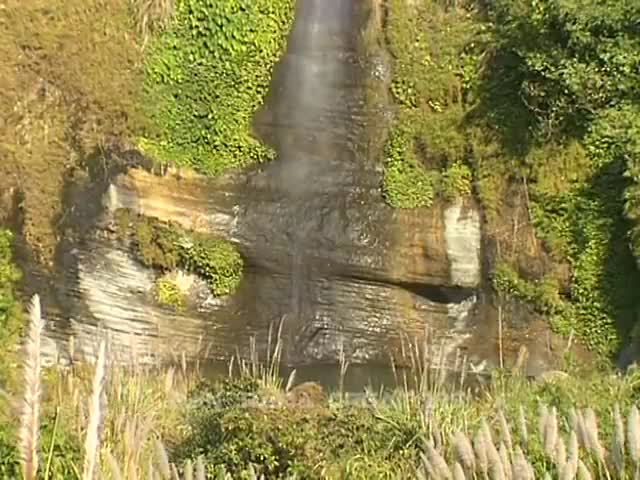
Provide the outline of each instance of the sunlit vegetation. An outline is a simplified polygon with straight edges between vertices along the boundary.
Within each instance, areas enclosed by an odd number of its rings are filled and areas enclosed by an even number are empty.
[[[238,287],[242,277],[243,263],[242,257],[234,245],[223,239],[197,232],[189,231],[174,223],[161,221],[155,218],[132,214],[129,210],[121,209],[116,212],[117,222],[119,229],[118,234],[121,238],[130,240],[134,252],[138,260],[145,265],[161,272],[167,272],[177,268],[182,268],[199,276],[207,282],[212,293],[217,296],[232,294]],[[161,282],[160,289],[156,291],[157,297],[163,303],[179,305],[177,287]]]
[[[451,192],[469,193],[468,178],[483,206],[489,235],[511,227],[507,224],[520,221],[518,214],[505,209],[514,197],[524,198],[525,222],[533,226],[540,243],[536,256],[549,252],[552,266],[540,276],[517,278],[522,270],[517,253],[524,245],[503,245],[502,258],[498,259],[494,285],[504,294],[524,300],[549,316],[554,327],[562,333],[576,332],[594,350],[610,354],[624,341],[636,319],[638,302],[635,290],[640,279],[632,252],[638,252],[638,205],[640,106],[640,35],[634,20],[640,13],[640,5],[627,2],[498,1],[482,7],[473,2],[391,0],[389,4],[388,43],[394,74],[391,91],[398,111],[387,144],[383,192],[390,205],[401,208],[429,207],[437,196],[451,197]],[[456,187],[443,196],[442,181],[453,167],[458,169]],[[570,270],[569,287],[561,289],[562,278],[552,278],[566,264]],[[506,264],[512,281],[503,282]]]
[[[397,372],[397,387],[385,392],[366,391],[363,399],[348,398],[343,391],[325,392],[317,383],[296,383],[294,373],[284,382],[278,368],[282,346],[280,336],[274,340],[269,362],[237,361],[230,374],[210,381],[180,366],[120,366],[107,363],[105,343],[101,343],[94,369],[73,364],[69,369],[40,369],[41,321],[37,297],[29,308],[29,334],[25,344],[21,387],[0,400],[0,472],[7,478],[88,479],[100,472],[102,478],[220,479],[237,478],[352,478],[359,479],[382,478],[505,478],[534,479],[548,474],[562,478],[625,478],[639,467],[638,372],[621,377],[602,372],[577,370],[568,363],[566,372],[556,372],[555,378],[533,382],[524,379],[517,369],[495,373],[490,384],[471,392],[458,389],[466,380],[463,373],[446,382],[438,363],[422,352],[428,345],[415,344],[413,369]]]
[[[1,2],[0,16],[0,193],[12,187],[18,188],[23,196],[21,205],[24,216],[24,233],[37,258],[46,265],[51,263],[58,236],[57,228],[63,215],[61,200],[65,182],[90,155],[108,145],[133,139],[144,123],[141,100],[143,81],[141,39],[138,35],[129,0],[69,0],[54,2],[43,0],[10,0]]]
[[[191,167],[200,172],[212,175],[220,174],[226,170],[272,159],[274,153],[255,138],[251,130],[251,119],[266,97],[273,67],[283,53],[293,14],[293,0],[265,0],[206,2],[201,0],[177,0],[175,15],[169,26],[150,42],[145,61],[145,105],[152,127],[138,142],[141,149],[156,160]]]

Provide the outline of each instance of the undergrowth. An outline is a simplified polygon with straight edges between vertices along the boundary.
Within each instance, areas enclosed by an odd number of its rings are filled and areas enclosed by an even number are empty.
[[[101,478],[221,479],[236,478],[329,478],[532,479],[550,475],[560,478],[631,478],[640,461],[640,414],[637,409],[639,378],[637,369],[623,376],[600,371],[574,369],[551,379],[532,382],[521,376],[519,370],[494,372],[491,383],[466,390],[465,368],[451,376],[443,375],[438,362],[426,356],[427,344],[413,344],[415,368],[396,372],[397,387],[377,392],[367,389],[361,399],[346,396],[344,392],[328,393],[315,383],[296,383],[294,371],[284,383],[279,374],[281,339],[279,334],[267,361],[237,359],[229,368],[229,376],[208,380],[179,360],[173,366],[139,365],[133,357],[130,366],[106,364],[108,348],[101,342],[94,369],[75,362],[69,369],[46,368],[44,377],[38,375],[41,365],[40,351],[31,347],[40,342],[41,323],[37,296],[30,306],[29,336],[25,341],[23,394],[20,421],[8,403],[0,423],[0,471],[8,477],[35,480],[37,473],[51,479],[92,478],[100,471]],[[10,392],[16,402],[21,391]]]

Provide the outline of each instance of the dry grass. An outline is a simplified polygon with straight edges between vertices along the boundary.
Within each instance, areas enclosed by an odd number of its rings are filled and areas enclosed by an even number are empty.
[[[142,35],[146,43],[149,35],[166,26],[173,16],[175,12],[175,4],[174,0],[133,0],[133,5],[135,10],[136,20],[136,24],[140,34]]]
[[[42,0],[5,0],[0,9],[0,193],[17,186],[24,194],[22,205],[25,217],[25,234],[40,260],[50,261],[57,240],[56,233],[58,218],[62,215],[60,201],[65,174],[77,166],[77,162],[114,138],[124,138],[142,122],[139,107],[142,84],[141,41],[136,31],[128,0],[69,0],[54,2]]]

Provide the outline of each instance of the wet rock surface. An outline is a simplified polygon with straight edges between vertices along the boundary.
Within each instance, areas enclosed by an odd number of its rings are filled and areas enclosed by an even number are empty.
[[[341,350],[351,362],[384,362],[400,356],[409,339],[420,338],[427,329],[448,358],[460,349],[478,370],[496,364],[495,315],[482,307],[487,301],[482,295],[481,214],[471,199],[411,211],[393,210],[385,204],[380,193],[381,167],[374,154],[363,154],[358,144],[366,134],[371,113],[365,108],[360,81],[366,74],[378,78],[358,61],[357,44],[364,13],[351,2],[340,0],[300,0],[286,55],[277,67],[265,108],[256,115],[256,131],[277,150],[277,160],[248,172],[233,172],[216,179],[182,174],[154,175],[143,169],[132,169],[115,177],[100,197],[90,200],[104,207],[102,213],[91,221],[95,229],[77,228],[83,232],[76,241],[60,244],[55,278],[34,283],[43,294],[48,319],[46,352],[65,355],[72,337],[75,353],[92,354],[98,335],[109,336],[114,356],[181,355],[225,359],[237,353],[248,355],[251,336],[262,353],[269,347],[269,334],[283,321],[283,361],[290,366],[338,361]],[[127,245],[109,236],[109,225],[118,207],[227,237],[237,245],[247,265],[240,289],[232,297],[212,298],[205,289],[194,285],[186,311],[176,312],[153,301],[152,289],[156,274],[136,261]],[[90,201],[78,195],[69,199],[79,205]],[[78,215],[78,224],[88,220]]]

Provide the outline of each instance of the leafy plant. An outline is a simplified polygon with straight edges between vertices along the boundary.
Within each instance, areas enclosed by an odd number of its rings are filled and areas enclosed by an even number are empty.
[[[251,119],[256,110],[262,105],[270,83],[272,69],[282,53],[292,20],[293,0],[225,0],[221,1],[177,0],[175,16],[170,25],[151,42],[145,62],[145,84],[147,112],[153,127],[139,140],[139,148],[157,160],[192,167],[205,174],[216,175],[226,170],[272,159],[273,152],[261,144],[251,133]]]

